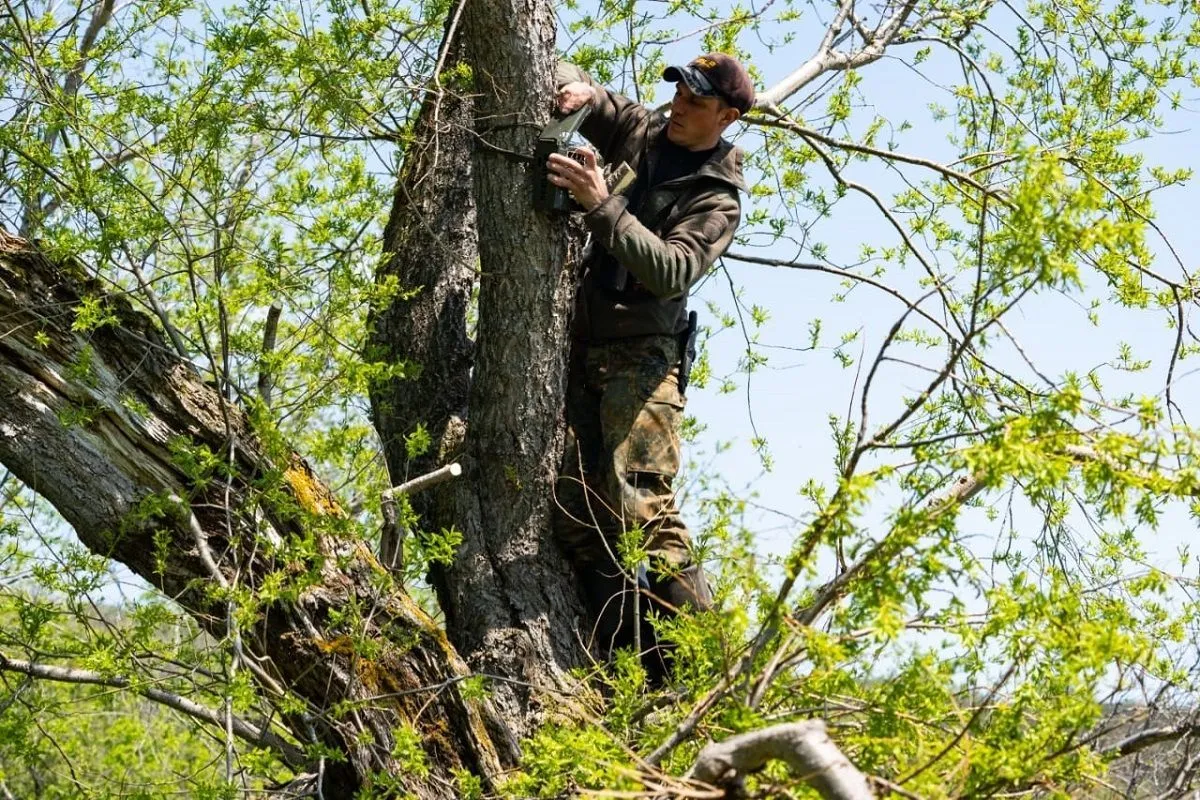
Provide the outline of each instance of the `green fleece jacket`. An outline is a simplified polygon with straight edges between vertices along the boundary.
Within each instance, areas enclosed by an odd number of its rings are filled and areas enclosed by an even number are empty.
[[[575,334],[592,342],[636,336],[680,333],[686,326],[687,292],[730,245],[740,218],[739,191],[746,191],[742,170],[743,153],[722,138],[712,156],[694,173],[654,186],[642,194],[638,208],[628,208],[628,197],[613,194],[583,217],[594,238],[577,303]],[[634,170],[648,169],[652,175],[658,154],[657,145],[668,121],[666,116],[603,87],[576,66],[560,61],[556,78],[558,87],[574,81],[587,82],[596,89],[592,109],[581,130],[609,165],[627,162]],[[604,285],[599,267],[607,252],[634,278],[623,286]]]

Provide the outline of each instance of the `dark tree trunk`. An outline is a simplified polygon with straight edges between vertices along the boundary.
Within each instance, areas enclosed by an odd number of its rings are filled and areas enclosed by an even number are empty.
[[[476,276],[478,259],[471,163],[473,112],[469,94],[459,85],[429,93],[419,112],[398,179],[383,245],[389,256],[377,273],[376,283],[396,282],[400,294],[387,307],[371,309],[368,360],[406,366],[404,377],[374,384],[370,390],[374,420],[394,486],[462,456],[470,385],[473,344],[468,335],[467,318]],[[434,530],[454,524],[452,487],[437,487],[409,498],[425,529]],[[423,424],[433,441],[429,451],[410,460],[404,440]],[[443,46],[448,68],[460,63],[456,21],[452,17]],[[380,551],[388,558],[401,543],[391,539],[397,532],[385,531]],[[430,576],[440,596],[446,589],[441,571]]]
[[[468,3],[464,17],[466,51],[475,75],[477,144],[474,159],[481,271],[479,296],[480,320],[468,439],[473,475],[472,496],[459,505],[463,520],[473,520],[470,545],[449,576],[452,591],[444,600],[451,638],[469,663],[535,684],[568,687],[564,670],[582,664],[586,656],[578,631],[582,607],[570,569],[550,537],[553,486],[561,453],[568,333],[575,283],[570,250],[573,241],[565,224],[534,212],[529,201],[534,168],[529,159],[538,130],[548,121],[553,91],[555,19],[550,1]],[[516,692],[499,699],[504,714],[514,720],[531,711],[529,694]]]
[[[263,664],[257,677],[269,695],[275,685],[306,701],[308,723],[293,718],[292,732],[300,742],[315,740],[346,755],[345,761],[328,765],[324,797],[350,797],[376,773],[394,775],[412,796],[431,799],[453,796],[452,769],[465,769],[482,776],[495,776],[501,764],[486,729],[504,728],[489,706],[464,699],[457,680],[468,672],[436,625],[403,592],[388,589],[378,562],[346,525],[333,497],[295,454],[267,453],[242,414],[170,351],[155,327],[118,296],[103,300],[117,321],[84,333],[71,329],[83,295],[101,296],[104,288],[47,261],[21,241],[0,233],[0,439],[0,462],[57,508],[88,548],[124,564],[185,607],[215,636],[225,636],[225,603],[219,586],[237,581],[253,591],[274,570],[310,583],[295,601],[276,600],[262,607],[253,627],[242,632],[244,647]],[[407,724],[421,732],[429,771],[424,777],[393,757],[394,731]],[[186,451],[200,447],[233,457],[232,480],[198,475],[187,466]],[[287,543],[308,538],[317,552],[307,562],[277,557]],[[362,608],[361,620],[346,620],[345,610]],[[369,658],[355,646],[360,640],[372,642]]]
[[[376,416],[394,476],[420,473],[453,458],[463,462],[465,477],[414,502],[425,529],[456,527],[464,537],[453,564],[431,575],[453,645],[475,669],[515,680],[493,685],[496,706],[518,738],[537,720],[541,696],[528,685],[554,690],[570,687],[565,671],[587,660],[578,631],[583,610],[571,572],[550,537],[552,490],[561,449],[567,335],[575,281],[568,264],[573,239],[564,224],[535,213],[530,206],[530,155],[538,130],[548,121],[553,87],[555,21],[550,3],[467,3],[447,63],[462,55],[475,75],[475,106],[447,93],[427,103],[418,122],[415,150],[410,151],[388,227],[386,247],[394,254],[381,276],[396,276],[404,287],[425,287],[416,296],[379,312],[375,339],[391,360],[412,360],[424,365],[417,379],[397,381],[375,392]],[[479,328],[469,398],[464,394],[469,366],[464,317],[477,240],[479,264]],[[441,444],[437,457],[406,465],[402,437],[422,420]],[[463,438],[462,416],[469,420]]]

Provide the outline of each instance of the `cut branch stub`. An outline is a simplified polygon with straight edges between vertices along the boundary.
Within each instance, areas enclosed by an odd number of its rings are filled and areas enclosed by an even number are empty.
[[[450,479],[461,476],[462,472],[462,466],[456,462],[444,466],[431,472],[413,479],[384,492],[384,502],[393,502],[398,495],[411,495]]]
[[[407,533],[400,521],[396,501],[398,497],[411,495],[462,475],[462,466],[456,462],[444,466],[431,472],[384,491],[381,498],[381,509],[383,520],[379,549],[381,563],[399,579],[402,575],[404,566],[403,553],[403,543]]]

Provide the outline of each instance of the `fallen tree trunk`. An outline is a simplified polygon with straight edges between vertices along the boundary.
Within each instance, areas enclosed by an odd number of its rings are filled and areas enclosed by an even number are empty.
[[[453,796],[454,771],[463,770],[488,779],[501,768],[488,731],[506,728],[488,704],[464,698],[459,685],[468,670],[436,625],[408,596],[390,584],[376,559],[345,520],[333,497],[297,454],[269,451],[242,413],[173,353],[149,319],[84,275],[79,265],[51,263],[23,240],[0,234],[0,462],[62,514],[89,550],[122,563],[176,601],[216,638],[226,637],[228,602],[240,601],[240,617],[253,619],[239,632],[246,660],[267,696],[298,698],[305,711],[285,716],[292,738],[301,745],[318,744],[338,755],[325,765],[324,797],[341,798],[384,778],[418,799]],[[416,730],[423,750],[416,765],[395,747],[397,732]],[[265,580],[282,578],[296,591],[259,594]],[[85,319],[76,312],[85,300],[103,313]],[[207,470],[198,467],[206,453],[222,466]]]

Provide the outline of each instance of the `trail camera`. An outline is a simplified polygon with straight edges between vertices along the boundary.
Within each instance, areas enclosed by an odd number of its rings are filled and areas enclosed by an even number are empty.
[[[559,120],[552,121],[540,134],[535,149],[534,160],[537,171],[533,183],[533,205],[535,209],[547,213],[562,213],[581,210],[571,197],[568,191],[550,182],[547,164],[550,155],[556,153],[568,156],[581,163],[586,163],[577,151],[589,145],[578,131],[590,111],[590,105],[585,105],[576,111]]]

